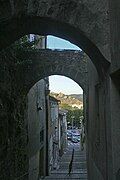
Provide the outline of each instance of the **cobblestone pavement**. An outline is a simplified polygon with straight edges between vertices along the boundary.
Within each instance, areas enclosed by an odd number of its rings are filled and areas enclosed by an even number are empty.
[[[59,164],[59,168],[57,170],[53,170],[50,175],[51,176],[48,176],[44,179],[53,180],[65,180],[63,179],[67,180],[71,179],[76,180],[87,180],[87,176],[86,159],[86,154],[85,150],[81,152],[80,143],[73,143],[69,141],[68,144],[68,148],[67,148],[65,153],[64,154],[61,158]],[[71,158],[73,149],[74,147],[74,156],[73,161],[72,170],[69,176],[68,172],[69,170],[69,165]]]

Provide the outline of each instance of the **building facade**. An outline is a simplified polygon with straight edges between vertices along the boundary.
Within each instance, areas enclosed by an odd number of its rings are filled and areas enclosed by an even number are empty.
[[[36,84],[35,84],[29,92],[28,95],[28,106],[27,110],[28,126],[28,139],[29,159],[29,180],[35,180],[39,177],[42,177],[46,175],[46,133],[46,105],[46,81],[43,79]]]
[[[59,155],[62,156],[67,147],[67,119],[66,121],[67,110],[61,109],[59,109]]]
[[[53,97],[51,95],[49,98],[49,108],[50,112],[49,127],[49,138],[48,136],[49,140],[49,172],[53,169],[57,169],[59,160],[59,129],[58,124],[59,126],[58,122],[59,106],[59,101]]]

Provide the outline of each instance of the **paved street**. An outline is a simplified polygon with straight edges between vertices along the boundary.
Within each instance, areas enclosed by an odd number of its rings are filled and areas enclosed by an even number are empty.
[[[85,151],[81,151],[80,148],[80,143],[72,143],[70,140],[68,143],[68,147],[66,151],[62,157],[61,157],[58,170],[53,170],[50,175],[51,176],[49,176],[44,179],[53,180],[55,179],[60,180],[68,179],[79,180],[77,179],[82,180],[87,180],[87,176],[86,161],[86,156]],[[69,165],[72,155],[73,147],[74,149],[74,156],[73,161],[72,170],[69,176],[68,172],[69,170]]]

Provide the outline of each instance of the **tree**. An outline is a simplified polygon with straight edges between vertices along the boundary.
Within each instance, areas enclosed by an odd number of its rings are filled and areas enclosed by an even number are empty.
[[[12,45],[12,47],[19,50],[20,49],[25,49],[23,50],[28,49],[36,49],[34,48],[36,44],[37,45],[39,39],[37,40],[35,39],[31,41],[30,42],[29,37],[30,36],[26,35],[24,36],[17,41]]]
[[[80,117],[84,116],[83,115],[83,110],[81,109],[79,109],[75,107],[70,106],[67,104],[61,104],[60,107],[62,107],[62,108],[67,110],[68,111],[67,116],[67,122],[70,122],[72,125],[72,119],[74,116],[74,120],[73,123],[74,121],[73,125],[75,126],[75,124],[78,128],[80,124]]]

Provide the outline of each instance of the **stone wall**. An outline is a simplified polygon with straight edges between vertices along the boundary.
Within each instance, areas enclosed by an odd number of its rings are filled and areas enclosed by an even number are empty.
[[[120,149],[119,145],[118,140],[120,136],[119,134],[119,130],[120,124],[119,125],[120,110],[119,112],[120,106],[120,85],[119,76],[120,78],[118,71],[117,72],[118,74],[111,75],[112,79],[106,72],[106,74],[103,79],[98,75],[93,64],[92,65],[90,61],[88,61],[88,84],[89,84],[87,96],[87,100],[88,104],[86,103],[87,107],[86,112],[87,112],[86,116],[87,122],[86,126],[87,140],[87,145],[88,170],[89,178],[90,180],[103,179],[116,180],[116,178],[120,177],[119,170],[120,169],[119,162],[120,162],[119,157],[119,149]]]
[[[89,75],[89,86],[87,100],[89,100],[87,117],[88,149],[88,161],[89,177],[95,179],[107,179],[112,180],[119,179],[120,175],[119,167],[120,161],[119,157],[120,148],[118,142],[120,136],[119,129],[120,124],[119,119],[120,115],[119,110],[120,105],[119,101],[120,97],[120,47],[119,43],[120,37],[120,13],[119,15],[120,4],[119,0],[104,0],[100,1],[96,0],[87,1],[69,0],[64,1],[46,0],[36,0],[35,2],[31,0],[23,1],[5,0],[7,1],[1,1],[0,12],[0,49],[5,48],[20,37],[26,34],[32,33],[45,35],[50,34],[67,39],[68,40],[82,48],[89,56],[94,64],[99,74],[99,78],[96,85],[97,72],[90,64]],[[0,137],[1,143],[0,156],[1,160],[0,169],[0,179],[12,179],[19,176],[24,175],[24,179],[27,178],[27,173],[28,168],[25,163],[27,160],[27,154],[25,150],[27,145],[27,127],[24,121],[25,97],[27,93],[36,80],[31,78],[29,83],[29,77],[28,68],[30,73],[34,74],[37,68],[37,66],[32,70],[30,62],[20,63],[14,56],[14,51],[12,54],[7,48],[7,55],[4,51],[0,57],[1,66],[0,85]],[[99,107],[100,114],[97,115],[94,109]],[[96,96],[100,97],[99,106],[95,99]],[[73,69],[73,75],[75,72],[75,65]],[[78,73],[78,85],[80,75]],[[102,120],[96,122],[96,118]],[[111,61],[111,66],[108,70],[109,66]],[[39,73],[39,78],[42,76]],[[41,68],[42,73],[43,68]],[[74,74],[72,78],[74,79]]]
[[[82,87],[84,91],[86,91],[87,81],[87,59],[89,59],[87,55],[84,53],[80,51],[68,50],[51,50],[47,49],[49,50],[32,50],[22,51],[18,54],[21,61],[18,66],[18,68],[22,71],[23,71],[25,81],[24,79],[25,86],[29,89],[41,78],[47,77],[50,75],[63,75],[68,77],[72,79],[76,82]]]
[[[87,139],[88,147],[87,145],[88,151],[87,150],[88,166],[88,175],[90,180],[95,180],[97,179],[102,180],[107,179],[107,153],[107,136],[106,131],[107,127],[106,120],[107,122],[106,111],[107,92],[106,83],[106,79],[100,79],[95,68],[91,62],[89,60],[88,65],[88,82],[89,86],[88,88],[89,90],[87,96],[88,96],[87,103],[87,120],[86,124],[87,132]]]
[[[39,176],[43,176],[45,175],[46,167],[44,162],[46,161],[46,150],[45,152],[46,146],[46,101],[45,96],[46,84],[44,79],[42,79],[33,86],[30,90],[27,97],[28,97],[28,101],[27,106],[28,106],[27,111],[28,131],[28,137],[29,141],[28,146],[29,152],[29,180],[37,180]],[[44,150],[42,153],[43,159],[41,159],[40,152],[43,148]],[[40,165],[43,168],[41,169],[40,170]]]
[[[66,0],[61,0],[57,1],[53,0],[48,1],[46,0],[36,0],[35,2],[32,0],[28,0],[24,2],[16,2],[13,0],[10,1],[1,1],[0,16],[0,37],[1,41],[0,48],[5,48],[13,42],[23,36],[23,35],[32,33],[42,35],[48,35],[50,34],[66,39],[80,47],[83,51],[87,53],[95,65],[97,70],[101,72],[101,68],[105,69],[109,66],[108,60],[110,63],[110,46],[109,42],[110,38],[110,32],[109,9],[109,5],[108,0],[100,0],[102,1],[94,0],[89,1],[75,0],[70,0],[69,2]]]
[[[27,132],[28,132],[26,120],[25,122],[25,116],[24,111],[26,107],[26,95],[24,87],[22,90],[22,84],[20,80],[19,82],[19,76],[21,75],[17,75],[15,63],[15,59],[13,57],[13,53],[12,55],[8,48],[7,52],[5,51],[1,52],[0,55],[0,62],[2,65],[0,69],[0,145],[1,143],[0,152],[0,179],[5,179],[13,180],[13,178],[17,178],[20,177],[23,179],[27,179],[28,173],[28,154],[27,150],[28,140]]]
[[[0,55],[0,60],[2,65],[1,69],[0,84],[1,91],[0,92],[0,96],[1,112],[0,116],[1,124],[1,135],[2,145],[0,153],[1,153],[1,169],[0,167],[1,174],[1,178],[5,178],[10,177],[11,179],[14,177],[28,178],[28,164],[29,160],[28,153],[28,124],[27,119],[25,115],[26,104],[26,96],[30,88],[39,80],[46,76],[53,74],[60,74],[64,75],[68,74],[72,79],[76,78],[76,82],[79,81],[80,83],[79,76],[81,79],[81,84],[85,85],[86,81],[85,76],[86,78],[86,60],[83,53],[79,58],[79,52],[71,51],[62,51],[64,52],[55,51],[53,52],[49,50],[47,51],[40,51],[36,52],[36,57],[33,52],[31,52],[32,56],[29,56],[29,52],[26,56],[25,52],[22,59],[20,53],[16,55],[16,52],[12,48],[8,48],[7,51],[2,51]],[[71,58],[75,59],[73,64]],[[8,169],[7,174],[5,169]],[[63,71],[60,71],[62,67]],[[38,156],[36,153],[36,159]],[[7,128],[7,133],[5,132]],[[35,156],[33,159],[35,160]],[[76,71],[73,70],[76,69]]]
[[[120,38],[120,4],[119,0],[114,0],[116,1],[109,0],[110,16],[110,26],[111,30],[110,33],[111,39],[110,38],[111,51],[111,62],[110,77],[111,75],[110,82],[110,97],[111,95],[110,102],[111,119],[110,123],[111,135],[112,143],[111,141],[112,150],[110,154],[110,158],[111,158],[113,163],[112,164],[110,167],[111,168],[110,171],[112,174],[111,179],[109,175],[110,180],[116,180],[120,179],[120,144],[118,143],[120,138],[120,42],[119,44]]]

